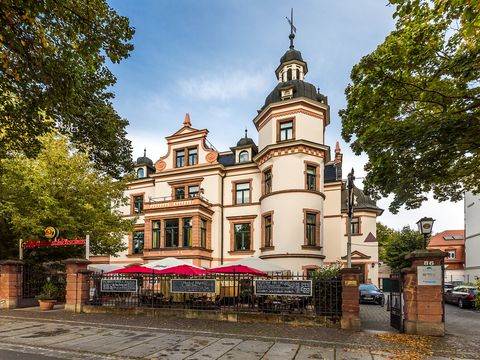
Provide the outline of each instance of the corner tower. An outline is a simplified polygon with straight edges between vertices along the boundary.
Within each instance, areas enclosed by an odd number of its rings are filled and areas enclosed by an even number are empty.
[[[295,29],[293,20],[288,19],[291,26],[290,47],[280,59],[280,64],[275,71],[278,83],[267,97],[265,103],[253,121],[259,134],[258,154],[254,158],[262,174],[262,194],[260,204],[263,224],[269,224],[270,235],[266,232],[262,236],[261,258],[278,262],[280,258],[285,267],[299,271],[313,269],[323,264],[323,212],[325,196],[323,178],[325,159],[329,160],[329,147],[324,145],[325,128],[329,123],[329,109],[327,97],[319,93],[314,85],[304,81],[309,69],[300,52],[294,48]]]

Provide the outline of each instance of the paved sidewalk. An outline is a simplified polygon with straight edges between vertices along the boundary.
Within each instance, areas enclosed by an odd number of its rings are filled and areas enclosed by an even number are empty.
[[[177,328],[172,328],[138,325],[138,320],[149,320],[141,317],[128,318],[126,322],[124,317],[99,315],[83,314],[72,315],[61,310],[47,313],[21,310],[0,311],[0,350],[21,352],[27,354],[36,353],[56,359],[84,360],[89,359],[181,359],[198,360],[215,359],[228,360],[273,359],[278,360],[297,359],[359,359],[379,360],[386,359],[409,359],[408,350],[403,351],[390,344],[383,343],[369,334],[344,332],[337,329],[297,328],[287,329],[286,333],[297,337],[280,337],[278,331],[275,336],[261,335],[255,330],[259,324],[229,324],[214,322],[210,324],[210,331],[195,329],[195,322],[176,319],[170,319],[170,324],[178,323]],[[312,338],[311,334],[322,332],[344,335],[335,342],[316,337]],[[241,329],[238,333],[224,331],[226,324]],[[446,360],[454,357],[445,356],[432,358]],[[271,329],[271,324],[260,324],[264,328]],[[471,354],[463,354],[470,358],[476,358]],[[460,354],[454,354],[459,358]]]

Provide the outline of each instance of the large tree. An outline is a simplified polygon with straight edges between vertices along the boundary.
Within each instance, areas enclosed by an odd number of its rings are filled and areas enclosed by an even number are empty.
[[[409,261],[405,260],[405,256],[412,252],[412,251],[422,249],[424,240],[423,236],[418,231],[414,230],[407,226],[399,231],[390,228],[380,223],[377,226],[377,238],[379,242],[380,249],[380,253],[379,255],[380,259],[393,269],[401,269],[410,265]]]
[[[97,254],[115,254],[125,248],[121,240],[126,233],[132,230],[132,222],[124,220],[116,208],[127,203],[124,194],[126,180],[116,181],[93,168],[87,156],[83,152],[78,152],[64,136],[50,135],[41,138],[42,147],[35,160],[22,155],[0,160],[0,165],[5,171],[0,174],[0,186],[3,190],[0,196],[0,217],[4,223],[0,229],[6,229],[5,233],[1,232],[0,259],[17,256],[18,239],[42,239],[44,229],[49,225],[60,229],[60,236],[66,238],[84,238],[88,232],[91,237],[91,252]],[[83,255],[83,249],[67,248],[48,253],[51,261],[56,253],[60,257]]]
[[[389,210],[396,212],[403,205],[410,209],[418,207],[427,199],[426,194],[432,191],[436,199],[458,201],[467,189],[478,193],[480,186],[480,0],[389,0],[395,7],[396,28],[375,51],[365,56],[352,68],[351,81],[346,90],[347,108],[340,111],[343,126],[342,135],[356,154],[366,153],[369,159],[366,165],[367,175],[364,183],[366,192],[376,197],[395,194]]]
[[[86,152],[99,168],[116,177],[131,168],[131,143],[125,138],[128,122],[117,114],[111,103],[113,95],[110,89],[117,80],[107,67],[106,60],[116,64],[128,56],[133,47],[130,41],[134,32],[127,18],[119,15],[109,6],[106,0],[1,0],[0,5],[0,159],[12,152],[22,152],[28,156],[36,156],[41,146],[39,137],[55,129],[69,136],[78,149]]]

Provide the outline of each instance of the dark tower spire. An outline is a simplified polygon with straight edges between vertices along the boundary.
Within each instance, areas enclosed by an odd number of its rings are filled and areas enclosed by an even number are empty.
[[[144,157],[146,157],[146,146],[144,149]]]
[[[291,32],[289,36],[290,42],[290,49],[294,49],[294,45],[293,41],[295,37],[296,29],[293,23],[293,8],[291,8],[291,18],[286,17],[287,20],[290,25],[291,29]]]
[[[247,135],[248,131],[246,127],[245,132],[245,138],[247,138]]]

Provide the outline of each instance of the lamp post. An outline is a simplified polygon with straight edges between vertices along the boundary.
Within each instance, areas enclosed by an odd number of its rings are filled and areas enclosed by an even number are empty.
[[[433,218],[429,217],[422,217],[417,223],[418,228],[419,232],[423,234],[424,238],[424,249],[428,248],[427,247],[427,240],[430,235],[431,235],[434,221],[435,221]]]
[[[351,268],[352,264],[351,257],[351,221],[353,216],[354,198],[354,181],[355,179],[353,167],[351,171],[347,177],[347,209],[348,213],[347,214],[347,268]]]

